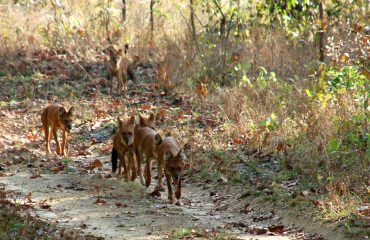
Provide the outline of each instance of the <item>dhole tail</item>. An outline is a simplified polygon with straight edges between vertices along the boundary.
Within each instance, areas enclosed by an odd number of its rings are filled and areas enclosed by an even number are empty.
[[[115,148],[112,148],[111,163],[112,161],[112,172],[115,173],[117,169],[118,152],[117,151]]]

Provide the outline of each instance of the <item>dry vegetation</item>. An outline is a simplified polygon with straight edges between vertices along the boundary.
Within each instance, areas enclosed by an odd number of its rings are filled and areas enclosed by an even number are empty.
[[[170,131],[196,144],[191,149],[194,171],[201,171],[203,164],[208,166],[213,159],[196,158],[211,149],[216,153],[236,149],[239,154],[257,152],[270,156],[277,161],[282,180],[288,180],[292,177],[300,179],[301,189],[313,189],[321,194],[314,203],[321,219],[336,220],[357,212],[359,206],[368,206],[369,196],[369,168],[368,97],[369,63],[367,58],[364,64],[355,52],[364,51],[363,56],[369,56],[369,36],[364,33],[367,6],[353,7],[351,19],[345,11],[338,17],[328,18],[326,58],[326,70],[318,62],[318,38],[309,30],[294,38],[289,37],[281,24],[264,24],[250,16],[242,27],[243,36],[239,37],[232,36],[223,42],[218,35],[205,30],[216,26],[202,10],[196,10],[197,44],[192,40],[188,1],[161,1],[156,5],[154,39],[150,38],[149,7],[150,1],[127,1],[127,21],[121,25],[121,1],[96,0],[92,1],[78,1],[74,0],[56,1],[0,1],[0,77],[2,85],[8,81],[15,81],[25,75],[29,82],[19,80],[18,89],[11,95],[1,98],[1,105],[16,99],[33,99],[46,96],[48,91],[38,87],[40,84],[51,89],[49,81],[60,83],[64,80],[52,80],[53,76],[47,66],[34,65],[35,58],[47,52],[46,57],[62,55],[61,64],[67,64],[64,68],[72,68],[78,73],[69,77],[72,81],[93,82],[105,75],[104,62],[107,58],[104,51],[108,43],[107,38],[116,44],[131,43],[130,57],[140,63],[153,62],[166,67],[166,76],[162,76],[160,68],[157,73],[159,86],[165,77],[166,92],[178,92],[190,97],[193,118],[207,126],[201,131],[177,127]],[[335,92],[322,91],[328,84],[330,66],[336,66],[339,72],[347,66],[359,66],[359,71],[353,79],[362,79],[365,83],[357,89],[339,89]],[[64,90],[72,103],[77,99],[84,96],[83,87],[76,89],[68,85]],[[241,4],[251,16],[257,15],[255,3]],[[224,167],[216,166],[223,173],[235,173],[227,167],[231,164],[226,161]],[[90,76],[91,71],[100,71],[101,75],[95,78]],[[361,31],[354,31],[356,21],[362,26]],[[354,96],[360,92],[364,91],[360,100]],[[98,89],[98,96],[105,96]],[[327,78],[321,77],[325,70]],[[218,125],[217,129],[212,128],[212,124]]]

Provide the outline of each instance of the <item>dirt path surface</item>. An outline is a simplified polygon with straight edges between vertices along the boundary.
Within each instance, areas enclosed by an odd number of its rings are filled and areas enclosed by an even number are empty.
[[[118,179],[111,176],[109,158],[100,158],[103,163],[102,170],[95,170],[90,173],[81,174],[76,167],[83,162],[92,162],[94,158],[76,159],[60,172],[56,174],[40,174],[32,168],[24,169],[7,177],[0,178],[0,182],[5,188],[19,193],[13,200],[19,203],[30,204],[34,207],[31,213],[40,218],[64,227],[81,230],[86,233],[106,239],[159,239],[176,238],[176,232],[181,239],[181,230],[194,229],[199,237],[189,239],[201,239],[222,234],[240,239],[326,239],[317,234],[309,234],[288,223],[283,224],[282,219],[273,212],[255,210],[244,212],[245,201],[240,200],[240,194],[236,189],[212,190],[211,186],[190,182],[185,176],[185,183],[183,187],[183,193],[182,206],[171,205],[167,203],[165,191],[160,198],[150,197],[150,189],[154,189],[154,182],[147,191],[138,181],[125,183],[123,179]]]

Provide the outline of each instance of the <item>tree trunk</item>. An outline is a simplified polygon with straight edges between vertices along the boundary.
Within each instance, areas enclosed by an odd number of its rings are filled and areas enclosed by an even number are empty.
[[[320,20],[319,41],[320,59],[319,57],[320,62],[324,62],[324,33],[325,29],[324,20],[324,9],[323,11],[324,0],[321,0],[319,4],[319,18]]]
[[[125,23],[126,21],[126,0],[122,0],[122,23]]]
[[[151,0],[150,3],[150,21],[151,35],[150,37],[152,41],[154,34],[154,18],[153,14],[154,10],[155,0]]]
[[[190,0],[190,18],[191,32],[193,40],[195,44],[196,45],[197,45],[196,32],[196,30],[194,20],[194,7],[193,9],[194,0]]]

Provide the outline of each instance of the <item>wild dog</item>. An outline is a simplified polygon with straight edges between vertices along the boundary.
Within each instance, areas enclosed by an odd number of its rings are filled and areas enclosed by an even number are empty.
[[[173,199],[172,178],[176,185],[175,196],[177,200],[176,205],[180,205],[182,175],[185,167],[187,165],[186,160],[187,159],[182,148],[179,143],[174,137],[170,136],[166,137],[162,139],[159,135],[155,135],[155,144],[158,144],[157,148],[158,162],[158,185],[155,191],[163,188],[162,181],[163,171],[165,175],[167,183],[168,191],[168,199],[171,204],[173,203]]]
[[[124,96],[127,90],[127,78],[128,64],[128,60],[125,55],[127,54],[127,49],[128,51],[129,45],[125,43],[125,49],[123,52],[122,48],[116,49],[118,48],[114,45],[109,45],[107,49],[109,54],[110,58],[108,65],[108,81],[110,81],[110,93],[113,94],[113,78],[116,77],[117,79],[117,94],[120,95],[123,87],[123,92]]]
[[[149,177],[150,171],[147,170],[149,167],[151,170],[151,159],[156,156],[156,150],[153,138],[157,134],[154,130],[155,122],[155,118],[153,112],[147,119],[139,115],[139,123],[135,127],[134,133],[135,133],[134,145],[135,147],[135,153],[138,165],[138,174],[140,178],[142,185],[149,186],[150,184],[151,174]],[[142,168],[143,156],[145,156],[147,161],[146,169],[145,173],[146,174],[145,184],[142,172]]]
[[[112,172],[115,173],[117,169],[117,161],[119,158],[118,171],[118,175],[121,176],[121,169],[123,166],[124,172],[124,177],[127,182],[129,178],[129,170],[131,173],[131,181],[134,181],[136,177],[135,154],[134,145],[134,133],[135,117],[131,116],[129,119],[124,122],[118,117],[117,119],[118,123],[118,129],[113,139],[113,145],[111,157],[112,165]],[[126,165],[125,156],[127,156],[128,160],[128,165]]]
[[[53,135],[56,143],[56,152],[60,155],[67,156],[66,148],[67,142],[68,133],[69,133],[72,127],[73,117],[73,106],[68,111],[62,106],[58,104],[52,104],[47,107],[42,111],[41,115],[41,119],[45,135],[46,147],[46,153],[48,156],[51,152],[50,147],[51,136]],[[57,132],[59,129],[62,130],[63,135],[62,140],[62,145],[61,147],[57,136]]]

